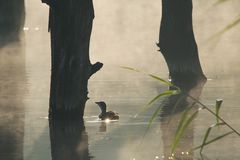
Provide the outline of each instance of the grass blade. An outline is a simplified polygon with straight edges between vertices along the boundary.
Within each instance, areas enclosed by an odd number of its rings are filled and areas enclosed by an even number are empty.
[[[141,73],[143,73],[147,74],[149,76],[154,79],[159,81],[164,84],[168,86],[172,86],[179,90],[180,90],[179,87],[178,87],[174,85],[170,82],[168,82],[168,81],[161,78],[155,75],[146,73],[144,72]],[[124,66],[120,66],[121,68],[126,69],[131,71],[140,72],[141,72],[141,71],[137,69],[130,67]]]
[[[177,88],[179,87],[174,86],[172,83],[165,80],[157,76],[152,74],[148,74],[150,77],[161,82],[162,83],[168,86],[173,86]]]
[[[149,121],[148,127],[149,129],[152,123],[155,119],[160,111],[162,109],[163,105],[160,105],[155,111],[150,120]]]
[[[149,108],[150,108],[153,103],[162,97],[168,96],[176,94],[177,94],[179,93],[175,90],[167,90],[161,93],[155,97],[150,101],[147,103],[145,107],[142,108],[144,109],[140,109],[142,110],[138,112],[134,117],[136,117],[140,114],[145,111]]]
[[[183,114],[182,116],[182,120],[180,122],[176,133],[175,136],[171,149],[172,153],[174,153],[176,148],[179,143],[180,140],[189,124],[193,121],[196,116],[197,116],[198,110],[196,111],[187,119],[187,114],[190,110],[192,108],[188,108]]]
[[[235,129],[229,124],[221,117],[217,115],[215,115],[217,114],[208,107],[201,102],[199,100],[188,94],[189,99],[190,98],[200,105],[210,113],[216,117],[220,120],[229,128],[233,131],[239,136],[240,136],[240,132],[239,132]]]
[[[173,109],[172,110],[170,115],[174,115],[173,114],[175,111],[177,107],[186,97],[184,96],[182,96],[179,98],[178,99],[174,105]],[[170,116],[169,119],[168,123],[170,123],[170,122],[172,118],[172,116]],[[191,105],[190,107],[192,107]]]
[[[205,143],[192,149],[193,150],[191,151],[196,150],[202,147],[203,144],[204,146],[205,146],[210,144],[214,142],[227,136],[235,132],[233,131],[229,131],[231,132],[228,132],[213,139],[207,142],[205,142]]]
[[[200,150],[200,154],[201,154],[203,149],[205,145],[203,144],[205,144],[210,133],[213,128],[217,126],[224,125],[226,124],[224,123],[216,123],[218,124],[211,125],[207,130],[204,137]]]
[[[158,95],[150,101],[147,105],[149,106],[150,105],[160,98],[164,96],[173,95],[179,94],[180,93],[176,90],[167,90],[163,92]]]
[[[221,105],[223,101],[222,99],[218,99],[217,98],[215,107],[216,115],[217,115],[216,118],[217,124],[219,123],[219,119],[218,116],[219,118],[219,113],[221,106]]]
[[[176,138],[181,129],[186,120],[188,112],[189,112],[191,108],[189,108],[191,107],[187,108],[184,112],[181,117],[181,119],[178,125],[178,127],[175,134],[175,136]]]
[[[141,72],[139,70],[131,67],[124,66],[120,66],[121,68],[133,71],[137,72]]]
[[[215,6],[228,1],[229,0],[216,0],[218,1],[214,3],[213,6]]]
[[[213,127],[212,126],[208,128],[205,134],[202,144],[200,149],[200,153],[202,153],[203,148],[205,143],[206,143],[208,137],[211,131],[211,130]]]
[[[208,41],[218,38],[227,31],[231,29],[240,23],[240,16],[238,16],[234,21],[229,24],[224,28],[220,31],[215,34],[208,39]]]
[[[159,112],[160,112],[164,105],[163,103],[160,105],[159,106],[155,111],[151,117],[148,124],[147,128],[143,137],[145,137],[145,136],[147,133],[153,122],[157,116]]]

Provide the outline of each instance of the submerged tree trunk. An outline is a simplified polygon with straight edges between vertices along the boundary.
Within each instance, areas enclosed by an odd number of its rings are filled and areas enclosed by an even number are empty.
[[[92,24],[94,16],[94,12],[92,0],[42,0],[50,6],[49,25],[49,29],[51,33],[51,45],[52,67],[51,81],[50,94],[50,114],[55,112],[64,114],[68,113],[73,114],[73,113],[80,114],[79,116],[83,116],[84,112],[85,104],[88,98],[87,96],[88,92],[87,86],[89,78],[102,67],[102,63],[98,62],[93,65],[90,63],[89,56],[89,47],[90,39],[92,28]]]
[[[160,30],[159,43],[160,50],[164,57],[167,63],[169,70],[169,76],[174,84],[180,87],[191,87],[195,85],[199,80],[207,80],[203,73],[200,63],[198,55],[198,51],[196,42],[194,36],[192,22],[192,0],[162,0],[162,17]]]

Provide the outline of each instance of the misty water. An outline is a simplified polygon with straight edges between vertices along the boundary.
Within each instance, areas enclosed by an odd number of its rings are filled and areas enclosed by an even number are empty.
[[[89,80],[89,99],[86,106],[84,127],[78,124],[68,128],[60,128],[59,133],[56,137],[57,143],[51,146],[48,116],[50,76],[50,36],[48,32],[48,7],[39,1],[25,0],[26,14],[25,23],[20,41],[9,43],[0,49],[0,160],[48,160],[55,159],[70,160],[79,159],[83,160],[87,158],[99,160],[145,160],[168,159],[173,135],[179,121],[180,114],[174,115],[170,121],[162,121],[158,116],[144,137],[148,123],[157,105],[136,116],[154,96],[169,88],[143,74],[121,69],[120,66],[127,66],[136,68],[144,72],[155,74],[163,78],[168,79],[168,72],[166,64],[156,45],[158,38],[161,13],[161,1],[131,0],[112,1],[108,0],[94,1],[95,9],[95,17],[90,49],[91,63],[98,61],[103,62],[105,66]],[[201,102],[214,109],[215,100],[219,98],[223,99],[223,104],[220,115],[234,128],[240,131],[240,100],[239,96],[240,84],[240,60],[239,56],[240,46],[239,24],[218,36],[211,38],[214,34],[233,22],[239,15],[240,2],[236,0],[228,1],[213,7],[214,1],[206,0],[202,1],[194,0],[193,18],[195,37],[198,44],[200,60],[204,71],[208,79],[207,83],[194,94],[198,95]],[[200,159],[199,149],[192,154],[187,153],[192,147],[200,145],[207,127],[216,122],[215,118],[206,111],[201,111],[189,128],[180,143],[179,151],[182,155],[182,159],[187,160]],[[239,150],[240,146],[240,137],[232,134],[204,148],[203,159],[216,160],[238,160],[240,156]],[[117,111],[120,116],[120,120],[107,123],[98,120],[99,109],[94,102],[104,100],[107,104],[109,109]],[[229,131],[227,126],[219,129],[215,129],[209,138],[213,138]],[[78,158],[73,158],[71,152],[80,150]],[[60,134],[66,131],[70,134]]]

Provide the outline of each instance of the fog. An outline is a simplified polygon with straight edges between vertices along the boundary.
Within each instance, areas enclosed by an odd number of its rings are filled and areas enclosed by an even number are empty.
[[[165,143],[164,139],[166,125],[156,120],[146,137],[142,139],[154,108],[134,119],[135,115],[156,95],[168,88],[144,74],[123,69],[119,66],[127,66],[136,68],[143,72],[156,74],[163,78],[168,79],[167,65],[157,47],[161,14],[161,1],[127,0],[116,1],[104,0],[98,1],[94,0],[95,15],[90,48],[90,57],[92,63],[99,61],[104,63],[104,67],[91,78],[88,86],[90,99],[86,104],[85,125],[88,136],[89,153],[98,160],[114,159],[119,160],[125,160],[134,159],[138,160],[153,159],[164,154]],[[25,8],[26,12],[25,23],[22,29],[20,40],[9,43],[0,48],[0,138],[0,159],[15,159],[34,160],[51,159],[51,151],[48,121],[48,107],[51,65],[50,51],[50,36],[48,32],[48,6],[39,1],[25,0]],[[193,22],[195,37],[198,45],[200,61],[204,72],[208,79],[203,89],[200,99],[206,105],[213,106],[216,98],[224,98],[224,104],[220,114],[234,127],[240,131],[239,105],[240,101],[238,97],[239,86],[240,61],[239,57],[240,45],[239,24],[216,36],[221,31],[239,17],[240,2],[236,0],[227,1],[217,5],[212,5],[217,1],[201,0],[193,0]],[[206,155],[211,159],[227,160],[239,159],[240,139],[235,135],[231,135],[225,139],[209,146],[206,150]],[[197,145],[201,143],[203,135],[207,126],[211,125],[214,120],[212,116],[205,112],[200,112],[192,127],[193,138],[182,143]],[[119,112],[121,121],[115,123],[105,124],[105,132],[100,132],[101,123],[96,118],[100,110],[95,106],[94,101],[105,100],[110,108]],[[2,151],[1,148],[6,145],[10,146]],[[196,153],[191,159],[200,157]],[[226,127],[220,131],[227,131]]]

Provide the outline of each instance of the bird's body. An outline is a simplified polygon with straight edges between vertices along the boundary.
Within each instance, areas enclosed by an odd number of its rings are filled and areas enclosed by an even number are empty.
[[[103,120],[107,119],[111,120],[115,120],[119,119],[118,113],[116,113],[112,111],[109,111],[105,113],[102,113],[99,115],[99,119]]]
[[[99,119],[104,120],[108,119],[111,120],[118,120],[119,118],[119,117],[118,113],[112,111],[108,111],[107,113],[106,109],[106,105],[105,102],[101,101],[99,102],[95,102],[97,105],[98,103],[98,105],[101,110],[101,112],[99,116]]]

